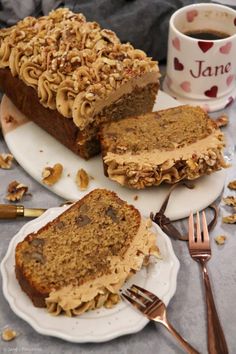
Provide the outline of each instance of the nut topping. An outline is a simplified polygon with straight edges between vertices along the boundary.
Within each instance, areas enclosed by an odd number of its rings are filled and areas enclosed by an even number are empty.
[[[7,328],[5,329],[4,329],[1,336],[4,341],[10,341],[14,339],[17,335],[16,331],[11,328]]]
[[[86,190],[89,184],[89,177],[87,173],[84,169],[79,169],[76,175],[76,183],[80,190]]]
[[[8,190],[7,188],[8,195],[7,193],[6,199],[13,202],[18,201],[20,201],[27,192],[28,191],[28,187],[25,185],[17,181],[12,181],[8,186]]]
[[[5,169],[10,169],[12,164],[13,157],[14,156],[10,154],[6,154],[2,153],[4,154],[0,154],[0,168]]]
[[[227,205],[236,207],[236,197],[232,196],[227,196],[229,197],[223,198],[224,203]]]
[[[47,185],[50,186],[54,185],[57,181],[58,182],[61,177],[63,171],[63,167],[59,162],[52,167],[45,167],[42,173],[42,182]]]
[[[227,238],[227,237],[223,235],[218,235],[220,236],[215,237],[215,242],[219,245],[223,245],[225,242]]]
[[[236,190],[236,180],[232,180],[234,181],[229,182],[228,186],[227,186],[229,189]]]
[[[216,125],[217,123],[218,128],[228,125],[229,121],[229,119],[227,115],[225,114],[223,114],[221,115],[215,119]]]
[[[233,214],[223,217],[222,221],[225,223],[233,224],[236,223],[236,214]]]

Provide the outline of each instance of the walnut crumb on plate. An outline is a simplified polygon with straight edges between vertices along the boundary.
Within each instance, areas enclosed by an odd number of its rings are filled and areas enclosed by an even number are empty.
[[[14,339],[17,335],[16,331],[11,328],[7,327],[8,328],[5,328],[2,332],[1,336],[4,341],[10,341]]]
[[[2,153],[1,155],[0,153],[0,168],[5,169],[10,169],[12,164],[13,157],[14,156],[10,154],[6,154]]]
[[[215,242],[219,245],[223,245],[227,239],[227,237],[223,235],[219,235],[215,237]]]
[[[59,162],[52,167],[48,166],[43,169],[42,174],[42,182],[47,185],[50,186],[54,185],[57,181],[58,182],[61,177],[63,171],[63,167]]]
[[[28,187],[25,185],[17,181],[13,181],[8,185],[8,189],[7,190],[8,194],[6,195],[6,199],[13,202],[18,201],[20,201],[27,192],[28,191]]]

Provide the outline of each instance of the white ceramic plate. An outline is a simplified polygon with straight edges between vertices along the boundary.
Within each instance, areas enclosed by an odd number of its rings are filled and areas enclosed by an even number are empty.
[[[36,331],[42,334],[58,337],[68,341],[81,343],[86,342],[100,342],[107,341],[122,335],[127,334],[134,333],[140,330],[148,323],[148,319],[131,307],[130,305],[123,301],[112,309],[101,309],[90,312],[78,317],[69,318],[65,316],[55,317],[47,313],[46,309],[36,308],[28,297],[21,289],[16,279],[14,267],[15,263],[15,247],[26,235],[37,230],[64,211],[65,207],[61,208],[53,208],[48,210],[40,217],[24,225],[22,229],[12,238],[7,252],[1,264],[1,270],[3,282],[3,293],[13,311],[20,317],[30,324]],[[167,304],[175,292],[179,262],[175,255],[169,238],[160,229],[157,225],[153,225],[153,229],[157,234],[157,242],[162,254],[162,260],[159,260],[139,272],[129,280],[128,286],[134,283],[146,288],[155,293]]]
[[[169,185],[162,185],[158,187],[147,188],[144,190],[132,190],[121,186],[105,177],[103,171],[103,166],[101,156],[98,156],[87,161],[83,160],[61,144],[18,111],[8,98],[4,96],[2,101],[0,114],[4,136],[9,149],[21,166],[36,180],[41,183],[41,177],[42,171],[45,166],[51,166],[59,162],[64,166],[63,176],[50,190],[67,200],[73,200],[80,199],[88,192],[96,188],[106,188],[114,191],[123,199],[134,205],[140,210],[142,214],[147,216],[152,212],[158,211],[169,189]],[[219,195],[223,188],[225,180],[225,171],[222,170],[209,176],[204,176],[194,182],[195,186],[194,190],[190,190],[182,186],[178,187],[173,193],[171,197],[165,214],[174,221],[188,216],[191,211],[195,212],[203,209],[213,202]],[[81,168],[85,169],[94,179],[90,180],[89,188],[84,192],[80,191],[76,185],[75,180],[76,171]],[[158,95],[154,110],[162,109],[179,105],[178,102],[160,90]],[[9,117],[13,117],[14,121],[9,123]]]

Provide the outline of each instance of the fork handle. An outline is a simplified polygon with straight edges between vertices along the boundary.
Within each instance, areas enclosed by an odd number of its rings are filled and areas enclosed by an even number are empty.
[[[208,348],[209,354],[228,354],[228,349],[223,330],[221,326],[220,322],[215,305],[209,277],[207,270],[206,265],[204,261],[200,261],[204,281],[205,289],[205,294],[207,309],[207,316],[208,338]]]
[[[162,323],[169,331],[178,341],[182,346],[188,354],[201,354],[191,346],[176,330],[168,321],[166,318],[165,319]]]

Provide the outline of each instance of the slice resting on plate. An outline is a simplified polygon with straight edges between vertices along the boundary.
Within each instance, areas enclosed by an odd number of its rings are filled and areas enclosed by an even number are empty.
[[[210,174],[227,166],[223,157],[224,138],[223,134],[212,119],[207,114],[201,107],[182,106],[177,107],[137,116],[126,118],[118,122],[111,122],[103,125],[100,132],[100,138],[101,142],[105,173],[110,179],[127,186],[131,188],[140,189],[150,186],[156,185],[157,186],[164,182],[172,184],[184,179],[193,180],[203,175]]]
[[[151,255],[159,258],[159,250],[156,243],[156,235],[150,230],[151,220],[142,218],[138,210],[133,206],[120,199],[115,193],[104,189],[96,189],[74,204],[55,219],[36,232],[26,236],[24,240],[17,245],[15,255],[15,268],[16,276],[23,291],[29,296],[36,307],[47,307],[48,311],[56,315],[63,312],[70,316],[82,314],[86,311],[104,306],[109,308],[120,301],[119,290],[127,279],[144,265],[148,264]]]

